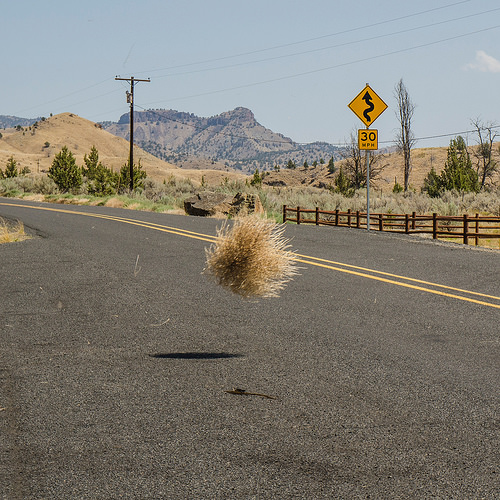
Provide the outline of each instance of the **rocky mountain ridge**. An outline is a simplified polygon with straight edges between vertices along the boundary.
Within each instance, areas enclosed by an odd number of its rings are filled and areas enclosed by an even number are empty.
[[[276,164],[283,166],[291,159],[298,165],[304,162],[339,157],[339,148],[328,143],[320,142],[305,145],[297,143],[282,134],[274,132],[259,123],[251,110],[241,107],[211,117],[199,117],[193,114],[171,110],[158,110],[134,111],[134,142],[145,150],[160,158],[182,167],[215,168],[232,167],[247,173],[253,172],[257,168],[264,170],[272,169]],[[102,126],[108,131],[128,140],[130,131],[129,113],[121,116],[117,123],[103,121]]]

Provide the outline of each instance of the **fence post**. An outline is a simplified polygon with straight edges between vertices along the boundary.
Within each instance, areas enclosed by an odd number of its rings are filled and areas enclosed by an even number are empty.
[[[360,218],[359,214],[360,214],[359,210],[357,210],[356,213],[356,228],[360,229]]]
[[[351,209],[348,209],[347,213],[348,215],[347,214],[348,220],[348,227],[351,227]]]
[[[468,244],[468,228],[469,230],[468,223],[468,216],[469,215],[465,214],[463,216],[463,242],[464,244]]]
[[[475,234],[476,232],[475,240],[475,244],[477,247],[478,243],[479,237],[478,238],[479,232],[479,215],[477,212],[475,215],[476,220],[475,223]]]
[[[287,219],[287,205],[283,205],[283,223],[286,223]]]
[[[300,206],[297,206],[297,225],[300,225]]]
[[[319,207],[316,207],[315,219],[316,225],[319,225]]]
[[[416,211],[412,212],[412,230],[415,230],[416,226],[416,212],[414,212]]]
[[[437,239],[437,231],[438,227],[437,222],[437,214],[435,213],[432,214],[433,220],[433,239]]]
[[[339,209],[336,209],[335,212],[335,226],[338,226],[339,222]]]
[[[383,215],[381,212],[379,215],[379,222],[378,220],[379,224],[378,224],[379,226],[379,231],[382,232],[383,232]]]
[[[407,214],[405,214],[405,233],[408,234],[409,232],[409,215]]]

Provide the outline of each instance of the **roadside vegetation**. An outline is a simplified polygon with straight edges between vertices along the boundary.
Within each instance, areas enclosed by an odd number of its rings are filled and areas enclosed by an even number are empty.
[[[1,218],[0,219],[0,244],[7,243],[22,241],[28,238],[24,230],[24,226],[21,222],[11,223]]]
[[[331,160],[331,170],[337,173],[333,183],[326,188],[275,186],[265,185],[265,173],[257,172],[245,181],[232,181],[226,178],[218,185],[196,185],[188,179],[183,179],[172,176],[160,182],[148,178],[140,165],[134,165],[134,191],[130,192],[130,170],[127,162],[118,173],[100,163],[98,151],[95,147],[84,157],[84,166],[77,166],[73,154],[65,147],[56,155],[47,175],[34,175],[19,166],[12,156],[8,161],[4,171],[0,167],[0,196],[35,199],[48,202],[111,206],[159,212],[183,212],[184,200],[203,190],[207,190],[229,194],[245,193],[258,195],[268,218],[281,222],[282,206],[311,208],[318,207],[324,210],[366,210],[366,173],[361,169],[363,162],[359,160],[358,152],[353,149],[351,159],[338,170]],[[500,216],[500,188],[488,181],[498,167],[492,156],[492,146],[483,148],[481,163],[473,163],[462,138],[458,137],[450,142],[446,164],[440,176],[431,168],[420,193],[410,187],[405,193],[403,189],[395,189],[390,193],[377,190],[376,185],[370,188],[370,207],[373,212],[430,214],[435,212],[441,215],[457,216],[465,213]]]

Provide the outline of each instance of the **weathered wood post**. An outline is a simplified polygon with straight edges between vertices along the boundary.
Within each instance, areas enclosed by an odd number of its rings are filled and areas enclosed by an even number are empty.
[[[468,228],[469,230],[468,221],[468,214],[464,214],[463,217],[463,242],[464,244],[468,244]]]
[[[475,232],[476,234],[475,239],[475,243],[476,247],[478,245],[479,235],[479,228],[480,230],[479,223],[479,215],[477,212],[475,215]]]

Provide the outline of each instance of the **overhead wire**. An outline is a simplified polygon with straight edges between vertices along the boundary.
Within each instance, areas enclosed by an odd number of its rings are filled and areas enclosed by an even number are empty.
[[[322,72],[364,62],[370,61],[427,47],[466,37],[500,28],[500,24],[486,28],[483,28],[478,30],[449,37],[442,39],[392,51],[366,57],[355,60],[345,62],[330,66],[287,75],[261,81],[244,84],[227,88],[214,90],[206,92],[159,101],[144,103],[147,105],[156,104],[200,97],[222,93],[234,90],[239,90],[252,87],[281,81],[304,76],[308,76]]]
[[[274,46],[240,53],[196,62],[188,63],[162,68],[139,72],[136,74],[143,74],[147,73],[151,74],[155,72],[164,71],[214,62],[246,56],[302,44],[323,39],[350,33],[403,20],[456,6],[461,4],[468,3],[473,0],[462,0],[460,1],[426,10],[373,23],[328,34],[288,43]]]
[[[77,94],[99,86],[112,80],[111,78],[107,78],[99,82],[74,91],[70,93],[56,98],[49,101],[44,102],[28,108],[23,109],[18,111],[19,114],[29,110],[34,109],[54,103],[62,100]],[[98,97],[93,97],[87,100],[92,100],[102,96],[96,96]],[[110,94],[111,92],[104,94],[106,95]],[[81,102],[87,102],[86,100]],[[78,104],[80,103],[75,103]]]
[[[145,103],[147,105],[169,102],[211,95],[285,80],[298,77],[310,75],[359,63],[381,58],[446,42],[499,28],[500,26],[494,26],[418,45],[334,65],[275,78],[207,92],[160,101]],[[230,59],[258,53],[266,52],[328,38],[390,23],[410,18],[467,3],[472,0],[463,0],[438,7],[382,21],[329,34],[265,48],[233,55],[221,57],[195,63],[189,63],[151,71],[152,72],[191,66]],[[292,54],[281,55],[250,62],[238,63],[217,68],[208,68],[192,71],[197,72],[228,68],[305,54],[373,40],[448,23],[500,10],[500,7],[482,12],[399,31],[387,34],[379,35],[355,41],[343,43],[327,47],[322,47]],[[301,143],[290,140],[270,140],[253,138],[232,134],[222,133],[224,135],[240,139],[246,139],[261,142],[305,145],[314,143]],[[102,84],[111,80],[107,79],[100,82],[75,91],[44,104],[53,103]],[[111,91],[96,97],[108,95],[115,91]],[[419,139],[424,140],[440,136],[433,136]],[[79,102],[78,104],[94,99],[95,97]],[[189,127],[194,125],[177,121]],[[177,73],[164,76],[177,76]],[[445,134],[442,136],[450,136],[454,134]],[[154,112],[150,108],[148,112]],[[138,74],[146,72],[135,72]],[[145,111],[143,107],[137,106]]]
[[[184,64],[155,70],[136,72],[136,74],[150,73],[172,69],[191,66],[224,60],[285,48],[358,31],[422,15],[456,6],[462,4],[470,2],[472,0],[462,0],[453,3],[386,20],[328,34],[288,43],[241,53],[197,62]],[[463,17],[409,29],[389,34],[372,37],[361,40],[354,41],[292,54],[277,56],[260,60],[234,64],[221,67],[195,70],[193,72],[209,71],[214,70],[247,65],[281,58],[285,58],[339,47],[371,40],[433,26],[462,19]],[[18,111],[21,113],[29,109],[33,109],[60,101],[66,98],[98,86],[111,80],[108,78],[100,82],[87,86],[65,95],[29,108]],[[156,78],[161,78],[192,73],[190,72],[156,76]],[[112,93],[98,95],[75,104],[80,104]],[[471,17],[498,10],[500,8],[470,15],[464,17]]]
[[[496,11],[500,11],[500,7],[488,10],[455,18],[397,31],[380,35],[373,36],[351,41],[303,51],[255,60],[208,68],[197,69],[189,71],[156,76],[156,79],[200,73],[250,65],[265,62],[277,60],[304,55],[347,46],[356,44],[369,42],[375,40],[408,33],[415,31],[446,24],[486,14],[489,14]]]
[[[250,140],[259,143],[279,143],[288,144],[294,146],[305,146],[309,145],[320,144],[326,141],[302,142],[297,142],[290,139],[286,141],[257,138],[234,134],[229,133],[222,131],[215,131],[215,134],[240,139]],[[203,127],[194,124],[190,124],[164,115],[155,110],[147,109],[137,105],[134,106],[141,109],[145,112],[153,114],[160,118],[202,131],[209,130],[211,126]],[[414,138],[415,141],[420,141],[448,137],[455,137],[460,135],[464,135],[477,132],[477,129],[473,130],[470,130],[458,132],[419,137]],[[338,147],[340,148],[348,146],[348,142],[340,143],[332,143],[328,142],[327,145]],[[500,125],[494,125],[490,127],[483,127],[479,130],[500,129]],[[379,141],[380,144],[396,145],[396,141]]]

